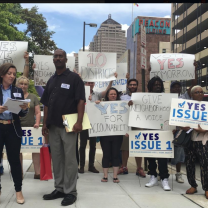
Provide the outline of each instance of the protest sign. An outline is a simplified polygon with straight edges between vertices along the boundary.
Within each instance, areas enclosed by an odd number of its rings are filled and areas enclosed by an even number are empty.
[[[85,94],[86,102],[90,102],[89,98],[90,94],[90,86],[85,86]]]
[[[84,81],[92,82],[101,81],[109,81],[114,80],[116,79],[114,75],[116,71],[116,53],[112,53],[94,52],[79,52],[78,56],[79,64],[79,72],[81,76]]]
[[[128,131],[129,130],[128,125],[128,121],[129,111],[128,102],[126,101],[109,101],[105,102],[101,102],[100,104],[91,103],[87,103],[87,111],[91,125],[92,128],[88,130],[89,132],[89,136],[92,137],[99,136],[120,135],[125,135]]]
[[[54,74],[56,70],[55,66],[53,62],[53,56],[51,55],[34,55],[34,63],[36,64],[36,68],[34,71],[34,76],[35,86],[46,86],[46,84],[50,77]],[[69,68],[71,72],[73,70],[75,66],[75,57],[69,56],[67,56],[67,60],[68,59],[66,64],[66,68]]]
[[[39,127],[38,129],[31,127],[22,127],[22,132],[23,134],[21,144],[21,152],[24,153],[28,153],[30,152],[35,153],[39,153],[41,148],[43,144],[42,127]],[[4,148],[4,152],[6,152],[5,146]]]
[[[9,63],[14,64],[17,69],[18,72],[23,72],[25,63],[24,54],[25,50],[26,52],[28,47],[28,42],[16,41],[0,41],[0,66],[5,63]]]
[[[207,130],[208,130],[208,118],[207,114],[208,110],[208,103],[206,102],[201,101],[201,102],[193,100],[176,99],[172,99],[171,106],[170,117],[169,124],[171,125],[187,127],[188,126],[192,128],[198,128],[198,124],[200,124],[201,128]]]
[[[195,55],[190,54],[176,53],[163,53],[159,54],[151,54],[150,59],[151,68],[150,75],[150,79],[155,76],[159,76],[163,81],[170,80],[186,80],[195,79],[195,68],[193,64],[194,63]]]
[[[174,129],[174,127],[173,126],[169,126],[169,119],[171,104],[171,99],[176,97],[177,99],[178,95],[174,93],[132,93],[131,100],[133,101],[133,105],[130,107],[129,118],[129,126],[134,127],[153,129],[170,130]]]
[[[127,79],[126,80],[127,68],[127,63],[117,63],[117,69],[116,71],[118,75],[116,80],[113,81],[112,86],[113,87],[117,89],[119,91],[126,91]],[[93,90],[99,92],[105,91],[108,86],[110,82],[108,81],[103,82],[99,81],[101,82],[95,82],[95,86],[94,86]]]
[[[145,131],[135,130],[133,131],[129,131],[129,156],[132,157],[143,157],[164,158],[174,158],[174,146],[172,142],[173,138],[173,134],[172,131]]]

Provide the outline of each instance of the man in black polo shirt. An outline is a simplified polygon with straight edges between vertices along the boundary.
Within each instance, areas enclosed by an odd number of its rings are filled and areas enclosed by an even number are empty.
[[[79,75],[65,68],[67,60],[65,51],[61,49],[57,49],[54,53],[53,61],[56,68],[56,72],[48,81],[44,92],[40,102],[44,104],[44,115],[42,131],[43,136],[49,133],[49,142],[51,150],[55,183],[55,189],[52,193],[43,196],[43,200],[50,200],[60,198],[64,198],[61,203],[64,206],[72,204],[76,201],[77,197],[76,184],[77,182],[78,166],[76,158],[76,145],[77,133],[82,131],[82,124],[85,102],[85,90],[83,82]],[[63,124],[62,115],[68,114],[72,114],[74,113],[78,113],[78,117],[77,121],[73,127],[73,132],[67,133]]]

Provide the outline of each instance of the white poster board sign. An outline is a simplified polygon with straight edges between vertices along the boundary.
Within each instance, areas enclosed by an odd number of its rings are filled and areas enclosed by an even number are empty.
[[[34,71],[34,76],[35,86],[46,86],[47,81],[49,80],[52,75],[54,75],[54,74],[56,70],[55,66],[53,62],[53,56],[51,55],[34,55],[34,63],[36,64],[36,68]],[[67,56],[67,60],[68,59],[65,67],[70,69],[70,71],[74,71],[73,70],[75,66],[75,57],[69,56]]]
[[[163,81],[170,80],[186,80],[195,79],[195,66],[193,65],[195,57],[196,56],[191,54],[175,53],[162,53],[160,54],[151,54],[150,57],[150,62],[151,68],[150,75],[150,79],[155,76],[159,76]]]
[[[113,81],[112,86],[113,87],[117,89],[119,91],[126,91],[127,79],[126,80],[127,68],[127,63],[117,63],[117,69],[116,71],[118,75],[116,80]],[[101,82],[95,82],[95,85],[93,89],[95,91],[101,92],[105,91],[108,86],[110,82],[109,81],[103,82],[99,81]]]
[[[141,59],[141,69],[147,69],[146,66],[146,49],[142,47],[141,48],[141,55],[140,53]]]
[[[188,126],[192,128],[198,128],[198,124],[200,124],[201,128],[207,130],[208,130],[208,115],[207,117],[208,111],[208,103],[206,102],[200,101],[202,102],[192,100],[178,99],[172,99],[171,106],[170,117],[169,124],[171,125],[187,127]]]
[[[169,125],[169,119],[171,104],[171,99],[176,97],[177,99],[178,95],[174,93],[132,93],[131,100],[133,101],[133,105],[130,107],[129,114],[129,126],[134,127],[142,128],[155,129],[166,130],[170,130],[174,129],[174,127]]]
[[[91,103],[87,103],[87,111],[91,126],[93,128],[88,130],[90,138],[91,137],[101,136],[118,135],[124,135],[129,132],[128,123],[129,109],[127,101],[105,101],[107,102],[102,102],[99,104]]]
[[[172,142],[173,138],[173,134],[172,131],[143,131],[137,130],[135,131],[129,131],[129,156],[132,157],[143,157],[164,158],[174,158],[174,146]]]
[[[28,46],[28,42],[16,41],[0,41],[0,66],[5,63],[10,63],[14,64],[17,69],[17,72],[23,72],[25,63],[24,54],[25,51],[26,53]]]
[[[24,153],[40,153],[40,148],[41,148],[43,144],[42,127],[39,127],[38,129],[31,127],[22,127],[22,132],[23,134],[21,144],[21,152]],[[4,148],[4,152],[6,152],[5,146]]]
[[[114,80],[116,79],[114,75],[116,71],[116,61],[117,57],[116,53],[112,53],[94,52],[79,52],[78,56],[79,64],[79,73],[80,73],[83,80],[84,81],[92,82],[101,81],[109,81]]]

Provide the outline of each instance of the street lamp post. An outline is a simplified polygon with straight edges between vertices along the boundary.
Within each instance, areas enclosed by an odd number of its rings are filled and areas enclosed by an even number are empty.
[[[93,23],[86,24],[84,21],[83,35],[83,51],[85,51],[85,25],[89,25],[91,27],[97,27],[97,24]]]

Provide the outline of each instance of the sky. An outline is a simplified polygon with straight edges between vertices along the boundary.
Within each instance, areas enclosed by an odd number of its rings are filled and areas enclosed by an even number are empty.
[[[88,48],[89,44],[93,39],[93,37],[96,33],[102,23],[107,19],[109,14],[111,14],[111,18],[113,19],[122,25],[122,29],[127,30],[132,22],[132,4],[118,4],[90,3],[81,4],[69,3],[63,3],[59,4],[51,3],[37,4],[31,3],[22,3],[22,8],[31,8],[36,5],[39,8],[38,11],[40,13],[46,18],[48,29],[56,33],[51,37],[56,42],[58,48],[63,48],[68,54],[78,53],[79,49],[82,49],[83,45],[83,27],[84,21],[89,24],[90,23],[97,23],[97,28],[86,25],[85,28],[85,48]],[[133,6],[133,19],[138,16],[166,17],[171,17],[171,4],[166,3],[160,4],[159,3],[155,4],[144,4],[144,3],[137,6]],[[23,32],[26,27],[25,25],[19,25],[18,28]]]

